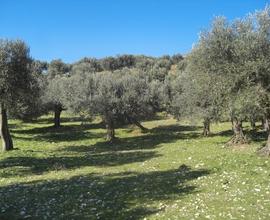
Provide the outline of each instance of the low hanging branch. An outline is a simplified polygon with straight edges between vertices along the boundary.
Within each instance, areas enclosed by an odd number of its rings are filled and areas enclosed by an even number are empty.
[[[146,132],[149,130],[142,125],[142,123],[141,125],[139,121],[134,118],[129,116],[126,114],[125,115],[126,117],[129,122],[130,123],[135,125],[140,128],[142,132]]]

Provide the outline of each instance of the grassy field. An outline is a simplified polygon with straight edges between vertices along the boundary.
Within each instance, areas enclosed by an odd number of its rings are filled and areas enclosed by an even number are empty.
[[[18,121],[11,121],[11,129],[15,144],[18,149],[0,155],[0,219],[112,219],[227,219],[270,219],[270,159],[258,157],[255,152],[258,147],[264,143],[264,133],[255,134],[250,130],[251,145],[226,148],[225,144],[231,135],[229,123],[212,125],[213,135],[207,138],[201,137],[201,127],[188,125],[182,122],[177,122],[173,119],[163,119],[145,122],[142,124],[151,130],[147,133],[141,133],[137,128],[129,126],[116,130],[116,135],[121,138],[114,145],[104,142],[105,131],[102,124],[98,121],[83,125],[75,118],[64,117],[63,127],[58,130],[53,129],[48,118],[41,118],[35,123],[22,123]]]

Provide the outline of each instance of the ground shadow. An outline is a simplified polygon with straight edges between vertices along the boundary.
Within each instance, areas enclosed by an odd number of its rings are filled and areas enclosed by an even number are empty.
[[[138,136],[134,136],[122,138],[111,144],[105,141],[101,141],[89,146],[85,145],[73,146],[64,146],[52,153],[54,156],[47,157],[43,158],[22,156],[18,157],[10,157],[0,161],[0,168],[15,167],[22,167],[26,169],[21,169],[12,174],[6,173],[1,176],[6,177],[10,175],[20,175],[41,174],[48,171],[62,169],[73,169],[86,166],[114,166],[137,162],[142,162],[149,159],[160,156],[156,152],[152,150],[162,146],[162,144],[174,142],[179,139],[187,139],[196,138],[200,136],[197,132],[184,132],[198,129],[195,127],[175,125],[170,126],[163,126],[150,130],[149,133]],[[74,140],[81,140],[85,138],[102,137],[104,133],[92,134],[77,126],[64,126],[55,131],[55,128],[50,127],[30,129],[31,130],[17,130],[17,134],[32,134],[31,140],[42,140],[60,142]],[[70,155],[65,154],[70,151],[80,153],[78,156]],[[67,135],[70,130],[72,135]],[[26,138],[24,137],[16,137],[19,138]]]
[[[14,136],[19,139],[40,141],[57,142],[73,141],[89,139],[90,138],[101,138],[105,136],[105,131],[98,133],[93,133],[88,130],[93,129],[104,129],[104,124],[101,122],[97,123],[94,123],[82,125],[65,125],[58,128],[52,127],[54,126],[39,127],[28,129],[12,129],[11,132]],[[172,142],[177,138],[181,139],[190,138],[198,138],[200,135],[194,131],[202,128],[198,126],[176,125],[167,125],[165,126],[159,126],[155,128],[151,129],[144,135],[134,138],[141,142],[146,142],[143,144],[150,145],[157,145],[157,143],[162,143],[163,140],[165,144],[171,140]],[[139,145],[142,143],[136,144],[137,143],[132,144],[132,138],[121,138],[122,140],[117,142],[117,146],[113,147],[121,146],[119,148],[121,151],[123,145],[127,144],[131,144],[129,147],[133,149],[135,145]],[[100,145],[101,149],[107,143],[101,142],[96,145]],[[28,135],[32,137],[22,136],[23,135]],[[151,144],[147,142],[154,142]],[[186,131],[190,133],[186,133]]]
[[[43,158],[18,156],[19,157],[9,157],[4,159],[0,161],[0,169],[9,168],[14,168],[19,167],[20,169],[16,170],[16,172],[8,173],[10,172],[1,172],[0,175],[2,178],[17,175],[29,175],[33,174],[40,175],[46,172],[55,170],[63,170],[81,168],[79,167],[94,166],[105,167],[116,166],[138,162],[142,162],[162,155],[160,155],[153,151],[141,152],[140,150],[135,152],[120,152],[94,153],[88,154],[81,156],[59,156]]]
[[[202,127],[200,126],[184,125],[176,124],[172,124],[174,125],[162,125],[154,128],[150,130],[152,133],[156,133],[171,132],[175,132],[192,131],[197,131],[202,129]]]
[[[259,142],[266,141],[268,135],[266,131],[258,130],[244,130],[244,134],[245,134],[249,141],[255,142]],[[219,136],[228,137],[228,138],[232,137],[234,133],[233,132],[230,128],[229,130],[222,131],[217,133],[211,134],[210,137],[213,136]],[[229,142],[229,139],[228,140]]]
[[[256,142],[259,142],[266,141],[268,136],[268,133],[265,131],[261,131],[251,130],[248,132],[247,133],[248,139],[249,137],[252,141]]]
[[[195,185],[190,184],[189,181],[209,174],[209,170],[201,169],[194,170],[184,164],[177,169],[162,171],[153,171],[146,173],[128,172],[105,175],[91,174],[83,176],[76,176],[66,180],[61,180],[39,181],[5,186],[0,188],[0,194],[1,196],[0,205],[2,209],[1,219],[16,219],[20,218],[39,219],[45,216],[50,219],[142,219],[148,215],[160,212],[164,209],[163,203],[178,200],[189,194],[198,192]]]
[[[80,116],[62,116],[60,120],[61,120],[61,123],[72,122],[85,122],[90,121],[90,119],[84,118]],[[28,122],[24,122],[26,123],[30,123],[45,124],[53,124],[54,122],[54,118],[52,116],[48,115],[48,117],[42,117],[34,119]]]
[[[56,128],[52,126],[43,127],[39,127],[30,129],[20,130],[10,130],[13,135],[19,134],[17,135],[31,135],[31,137],[30,137],[14,136],[19,139],[32,140],[42,141],[55,142],[74,141],[78,140],[82,140],[92,138],[99,138],[104,136],[104,133],[93,133],[86,130],[92,129],[99,128],[102,126],[99,122],[98,124],[80,125],[67,125]]]
[[[227,130],[215,133],[211,133],[210,136],[217,136],[232,137],[233,136],[233,132],[230,128],[229,130]]]
[[[56,128],[53,126],[35,127],[36,128],[26,129],[18,130],[20,129],[13,130],[14,133],[23,134],[35,135],[37,134],[55,132],[60,132],[79,131],[83,131],[91,129],[95,129],[104,128],[104,127],[103,123],[99,122],[101,123],[84,124],[80,125],[76,124],[68,125],[63,125],[58,128]]]
[[[149,130],[149,132],[141,135],[142,136],[134,136],[121,138],[117,139],[114,143],[109,143],[104,140],[96,143],[96,144],[88,146],[68,146],[61,149],[65,151],[88,152],[92,151],[97,153],[115,151],[124,151],[139,150],[154,149],[162,145],[162,144],[175,142],[179,139],[188,139],[199,138],[201,134],[194,132],[182,132],[185,131],[191,131],[199,129],[199,128],[192,126],[169,125],[171,126],[160,126],[156,128]]]

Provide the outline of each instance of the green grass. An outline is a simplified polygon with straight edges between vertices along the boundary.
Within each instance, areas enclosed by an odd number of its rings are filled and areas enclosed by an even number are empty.
[[[18,121],[12,121],[11,128],[17,150],[0,154],[0,219],[139,219],[252,219],[270,219],[270,163],[268,159],[256,156],[256,150],[264,141],[264,134],[249,132],[252,144],[239,147],[224,147],[231,134],[229,123],[213,125],[213,135],[207,138],[201,137],[201,127],[190,125],[170,119],[149,121],[142,124],[151,130],[147,133],[141,133],[138,129],[129,126],[115,131],[119,139],[114,145],[104,142],[105,131],[102,124],[98,120],[90,124],[83,125],[76,119],[65,117],[63,127],[57,130],[53,129],[48,118],[41,118],[35,123],[22,123]]]

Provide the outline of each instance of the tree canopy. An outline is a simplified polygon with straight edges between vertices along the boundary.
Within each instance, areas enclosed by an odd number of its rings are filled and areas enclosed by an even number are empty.
[[[14,41],[6,40],[0,40],[0,89],[1,110],[0,119],[1,129],[2,147],[3,151],[13,149],[13,143],[10,134],[8,126],[8,114],[18,115],[19,113],[24,111],[28,104],[32,102],[32,94],[36,92],[37,86],[37,81],[32,72],[30,71],[31,67],[32,59],[30,58],[28,46],[23,42],[18,40]]]

